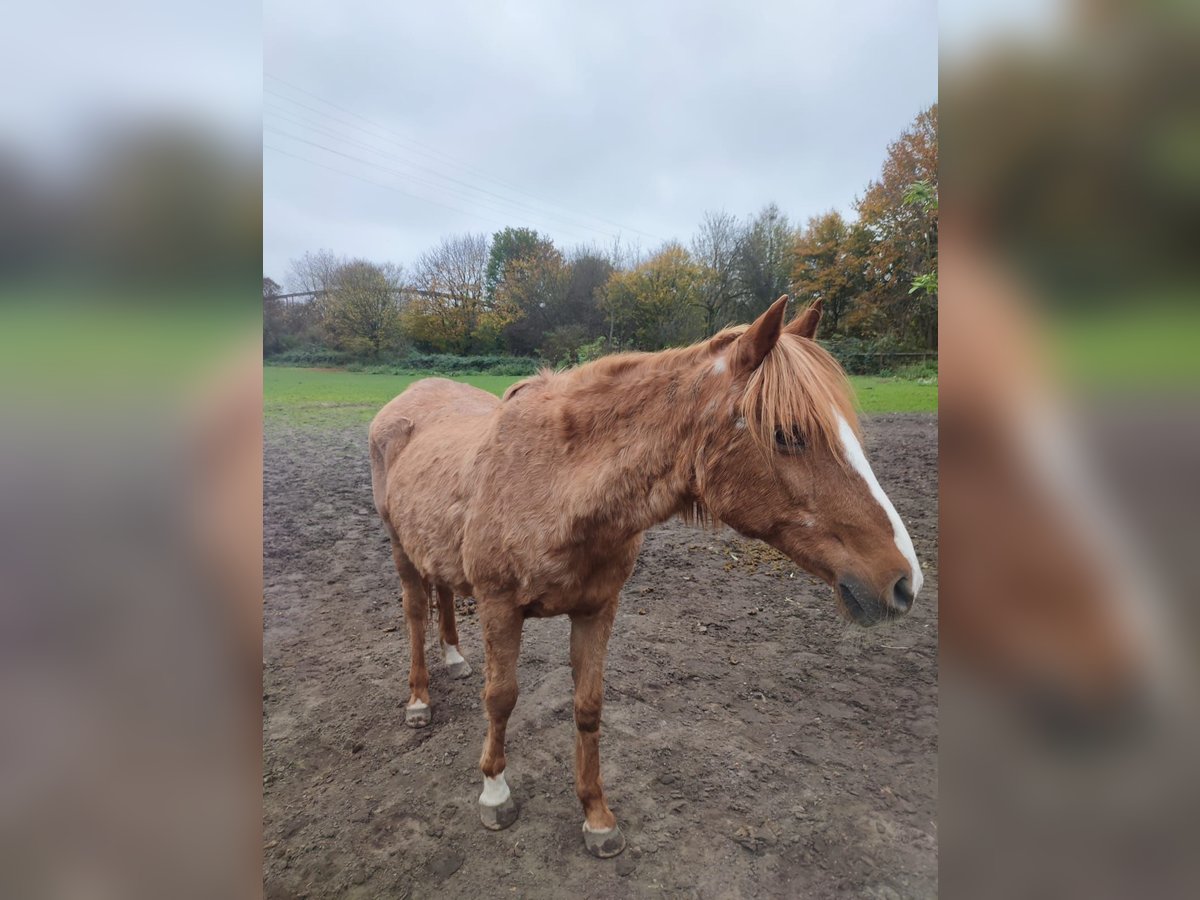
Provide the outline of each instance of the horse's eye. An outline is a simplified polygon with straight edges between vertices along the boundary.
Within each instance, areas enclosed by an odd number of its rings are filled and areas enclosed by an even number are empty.
[[[803,437],[797,427],[787,430],[778,427],[775,432],[775,440],[777,449],[783,452],[796,453],[804,448],[804,442]]]

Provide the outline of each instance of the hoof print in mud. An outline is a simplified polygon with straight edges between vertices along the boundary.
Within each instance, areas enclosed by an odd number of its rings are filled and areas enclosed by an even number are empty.
[[[585,845],[589,853],[598,858],[607,858],[619,855],[625,848],[625,841],[619,827],[615,826],[611,829],[606,831],[590,831],[585,826],[583,830]]]
[[[483,825],[490,830],[503,830],[512,825],[518,819],[518,807],[511,796],[498,806],[490,806],[480,803],[479,808],[480,819]]]
[[[418,728],[425,727],[429,725],[431,721],[431,708],[427,705],[416,707],[406,707],[405,714],[405,722],[409,727]]]

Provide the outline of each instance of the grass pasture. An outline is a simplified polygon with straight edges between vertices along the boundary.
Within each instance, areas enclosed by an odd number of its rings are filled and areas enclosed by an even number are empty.
[[[342,370],[269,366],[264,368],[264,417],[269,420],[312,426],[326,425],[339,427],[358,422],[368,422],[381,406],[423,375],[389,375],[349,372]],[[867,413],[886,412],[932,412],[937,410],[937,384],[932,382],[862,376],[851,377],[862,410]],[[520,378],[514,376],[477,375],[453,377],[498,395]]]

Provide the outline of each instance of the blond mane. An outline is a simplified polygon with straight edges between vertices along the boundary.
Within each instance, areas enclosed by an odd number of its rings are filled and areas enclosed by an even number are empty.
[[[744,418],[755,443],[773,456],[776,430],[798,428],[807,441],[816,442],[834,450],[840,460],[839,415],[859,437],[859,424],[851,384],[837,360],[816,342],[784,332],[749,379],[738,403],[738,414]],[[728,348],[749,326],[741,325],[725,329],[713,337],[686,347],[653,352],[627,352],[603,357],[578,367],[557,371],[546,369],[508,389],[506,400],[524,386],[596,388],[621,380],[624,376],[679,369],[706,360]]]

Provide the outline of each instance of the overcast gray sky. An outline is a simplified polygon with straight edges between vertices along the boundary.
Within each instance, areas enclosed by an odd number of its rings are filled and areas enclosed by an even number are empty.
[[[937,94],[937,12],[935,0],[849,0],[835,4],[811,2],[574,3],[552,2],[329,2],[266,0],[264,17],[264,273],[284,281],[290,259],[317,248],[407,265],[445,234],[533,226],[565,247],[588,242],[608,247],[617,238],[648,251],[671,237],[687,242],[706,209],[723,209],[742,217],[774,200],[794,222],[833,207],[849,213],[855,197],[879,171],[887,145]]]

